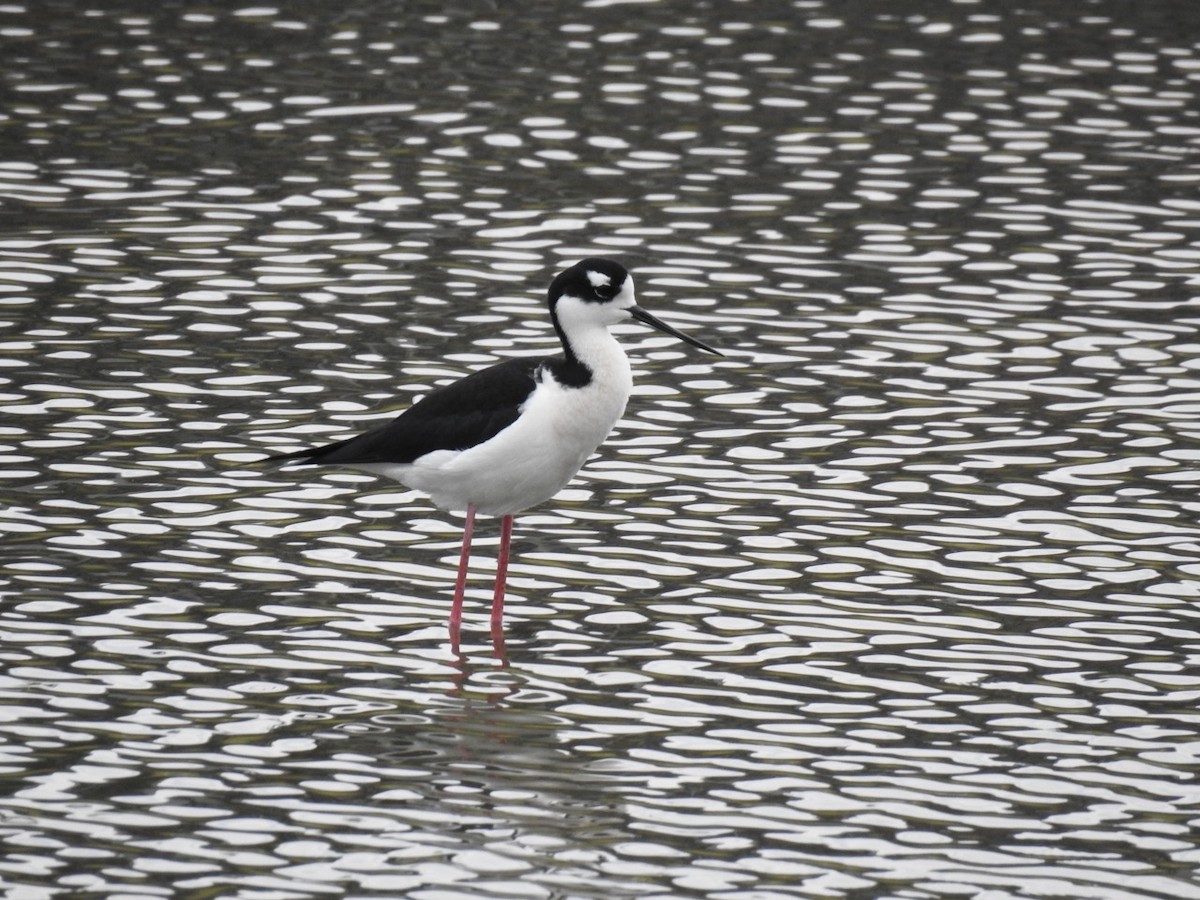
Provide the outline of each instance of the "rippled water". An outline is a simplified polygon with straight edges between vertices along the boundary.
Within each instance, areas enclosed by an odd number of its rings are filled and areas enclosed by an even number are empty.
[[[296,2],[272,7],[43,3],[0,4],[0,445],[1,883],[11,897],[436,898],[1199,898],[1200,476],[1200,168],[1200,56],[1192,4],[819,2],[442,5]],[[353,472],[285,473],[248,465],[263,452],[347,435],[473,367],[554,348],[541,296],[557,268],[590,253],[618,257],[635,272],[643,305],[728,352],[717,361],[641,327],[621,329],[639,381],[625,421],[567,492],[518,519],[506,650],[492,653],[485,627],[497,529],[482,523],[463,660],[448,653],[445,624],[461,522],[394,484]]]

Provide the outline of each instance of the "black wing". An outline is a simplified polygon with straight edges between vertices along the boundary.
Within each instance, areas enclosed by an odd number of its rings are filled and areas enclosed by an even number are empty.
[[[517,419],[520,407],[537,386],[536,373],[543,360],[513,359],[476,372],[435,390],[390,422],[357,436],[328,445],[270,457],[273,461],[293,461],[310,464],[409,463],[430,452],[443,449],[464,450],[490,439]]]

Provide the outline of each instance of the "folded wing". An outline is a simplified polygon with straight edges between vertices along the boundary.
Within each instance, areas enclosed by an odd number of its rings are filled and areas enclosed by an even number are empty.
[[[432,392],[392,421],[357,436],[323,446],[270,457],[271,461],[321,464],[410,463],[435,450],[465,450],[490,439],[517,420],[522,405],[537,385],[537,371],[543,360],[513,359],[474,373]]]

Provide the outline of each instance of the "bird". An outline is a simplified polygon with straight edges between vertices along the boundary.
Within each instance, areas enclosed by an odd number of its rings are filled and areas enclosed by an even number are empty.
[[[633,278],[621,264],[608,258],[586,258],[560,271],[548,287],[547,302],[551,323],[561,344],[561,355],[542,358],[513,358],[472,373],[433,390],[392,420],[359,435],[325,445],[276,454],[263,461],[287,464],[347,466],[378,473],[428,495],[434,505],[446,511],[465,512],[463,536],[449,623],[451,649],[458,652],[468,566],[477,513],[501,518],[501,532],[490,620],[493,644],[503,641],[503,609],[514,514],[549,500],[564,487],[611,432],[625,410],[632,388],[630,362],[608,327],[635,320],[720,357],[721,351],[668,325],[637,304]]]

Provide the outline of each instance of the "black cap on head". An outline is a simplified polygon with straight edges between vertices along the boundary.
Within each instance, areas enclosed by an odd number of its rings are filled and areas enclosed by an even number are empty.
[[[613,260],[601,258],[587,258],[560,272],[552,282],[549,289],[549,298],[551,302],[564,294],[568,294],[584,301],[604,303],[616,296],[629,276],[625,268]]]

